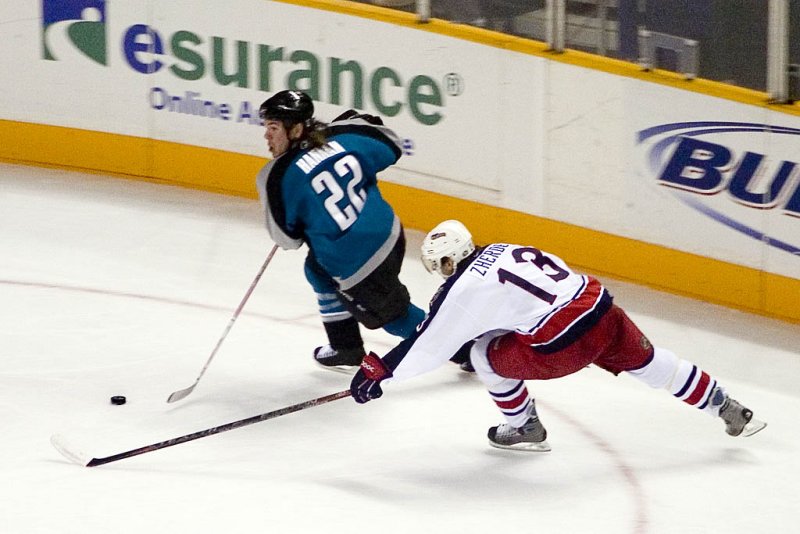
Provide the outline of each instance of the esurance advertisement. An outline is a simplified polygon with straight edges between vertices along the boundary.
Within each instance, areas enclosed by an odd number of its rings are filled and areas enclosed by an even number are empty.
[[[3,41],[12,45],[1,52],[3,72],[1,101],[2,118],[43,123],[152,138],[255,155],[265,155],[258,109],[261,102],[281,89],[304,89],[316,102],[316,115],[327,122],[350,107],[380,115],[404,140],[406,156],[398,167],[422,177],[444,177],[454,183],[490,190],[499,190],[498,170],[489,159],[468,152],[475,146],[488,153],[501,147],[503,136],[487,140],[474,124],[492,124],[514,115],[489,96],[504,69],[515,70],[500,50],[372,20],[263,0],[141,2],[133,0],[39,0],[31,2],[5,2],[1,8]]]

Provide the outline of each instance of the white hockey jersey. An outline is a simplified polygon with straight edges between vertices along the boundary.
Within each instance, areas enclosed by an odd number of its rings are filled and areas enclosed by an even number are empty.
[[[401,343],[385,356],[384,360],[393,371],[393,380],[403,380],[432,370],[449,360],[463,344],[483,335],[498,335],[515,331],[524,341],[542,352],[551,352],[566,344],[587,327],[586,321],[611,306],[611,296],[595,278],[574,273],[560,258],[529,246],[496,243],[483,248],[459,264],[457,273],[444,282],[432,299],[428,316],[418,327],[415,335]]]

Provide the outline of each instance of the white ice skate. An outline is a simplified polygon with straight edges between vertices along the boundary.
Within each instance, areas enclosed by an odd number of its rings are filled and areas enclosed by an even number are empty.
[[[726,433],[732,436],[736,436],[749,437],[765,428],[768,425],[764,422],[753,418],[753,412],[730,397],[727,396],[719,411],[719,417],[722,418],[726,426]]]
[[[488,435],[490,445],[497,448],[533,452],[547,452],[551,450],[550,444],[546,441],[547,433],[538,417],[534,415],[520,428],[516,428],[509,424],[503,424],[489,428]]]

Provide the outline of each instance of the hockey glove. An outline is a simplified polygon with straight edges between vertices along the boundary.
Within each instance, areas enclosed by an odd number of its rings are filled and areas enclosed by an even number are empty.
[[[392,376],[392,372],[375,353],[371,352],[364,357],[359,370],[354,377],[351,382],[350,388],[352,396],[357,403],[362,404],[374,399],[380,398],[383,393],[380,384],[381,381]]]
[[[383,121],[380,117],[364,113],[359,113],[355,110],[349,109],[334,119],[333,122],[341,121],[346,120],[350,120],[355,118],[359,118],[364,120],[369,123],[375,125],[383,125]]]
[[[383,121],[381,117],[364,113],[366,114],[359,114],[355,117],[362,119],[371,124],[376,125],[384,125]]]

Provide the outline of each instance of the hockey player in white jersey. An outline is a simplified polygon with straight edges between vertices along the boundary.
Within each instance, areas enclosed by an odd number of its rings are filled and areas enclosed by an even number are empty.
[[[429,272],[437,272],[446,280],[431,300],[430,311],[413,337],[405,340],[381,358],[370,352],[350,384],[355,402],[364,403],[382,396],[382,380],[404,380],[437,368],[464,343],[476,339],[469,354],[472,365],[507,422],[488,429],[489,442],[494,447],[534,451],[550,451],[546,432],[524,381],[552,379],[570,375],[593,363],[616,375],[624,371],[653,388],[664,388],[680,400],[724,421],[726,432],[732,436],[751,436],[767,425],[753,418],[753,412],[729,396],[724,387],[706,372],[662,347],[654,347],[596,278],[575,273],[558,257],[531,246],[496,243],[477,249],[468,230],[458,221],[451,220],[441,223],[428,233],[422,245],[422,260]]]

